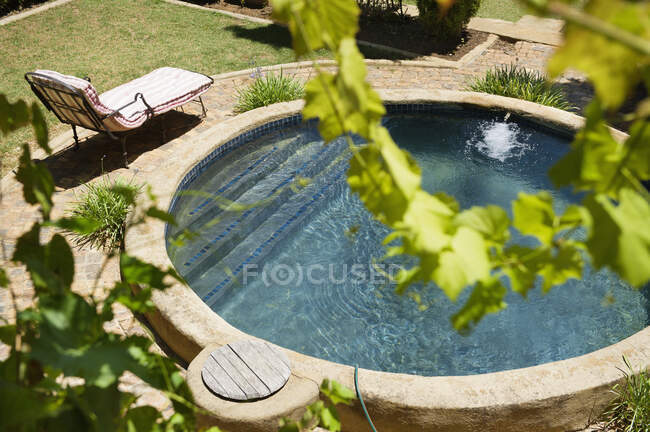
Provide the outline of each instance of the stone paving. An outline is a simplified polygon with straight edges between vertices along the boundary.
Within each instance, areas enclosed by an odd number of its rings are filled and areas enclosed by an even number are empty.
[[[238,89],[252,82],[253,78],[247,73],[216,76],[214,86],[203,96],[209,113],[201,123],[195,115],[197,107],[189,103],[185,112],[171,112],[154,121],[152,125],[133,134],[127,141],[130,169],[123,168],[119,143],[93,133],[82,134],[85,139],[78,151],[73,151],[71,133],[65,133],[52,140],[54,155],[35,154],[52,171],[56,187],[53,217],[62,216],[77,194],[83,192],[83,183],[101,180],[102,172],[111,177],[120,177],[146,184],[148,174],[156,170],[162,161],[168,158],[183,158],[183,147],[191,145],[196,136],[218,123],[232,117]],[[468,81],[496,65],[516,64],[529,69],[542,71],[554,48],[544,44],[499,39],[477,57],[455,68],[407,63],[369,62],[368,77],[374,87],[389,89],[463,89]],[[32,302],[32,286],[24,269],[8,263],[18,238],[38,217],[36,209],[23,201],[21,188],[10,173],[2,180],[0,201],[0,258],[3,267],[8,269],[15,306],[20,310]],[[120,276],[116,259],[107,257],[100,251],[84,248],[75,250],[75,280],[73,289],[86,295],[112,285]],[[169,414],[169,400],[131,375],[124,375],[121,388],[142,395],[138,403],[151,405]],[[124,335],[150,333],[142,317],[135,317],[126,308],[116,307],[114,320],[107,324],[107,330]],[[590,98],[591,90],[580,77],[568,75],[560,81],[578,111]],[[0,289],[0,317],[12,320],[14,309],[9,291]],[[284,74],[294,75],[301,79],[307,79],[314,74],[314,69],[287,65],[283,69]],[[161,143],[158,121],[165,122],[166,140]],[[0,345],[0,358],[7,356],[7,348]],[[164,351],[161,343],[155,348]]]

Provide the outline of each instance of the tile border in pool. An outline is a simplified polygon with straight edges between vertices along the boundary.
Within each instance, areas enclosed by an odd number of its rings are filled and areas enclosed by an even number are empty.
[[[583,428],[596,412],[609,402],[611,385],[620,381],[623,354],[638,368],[650,369],[650,326],[618,343],[586,355],[527,368],[479,375],[452,377],[428,377],[360,370],[360,384],[369,410],[378,429],[384,432],[405,430],[462,432],[467,431],[563,431]],[[299,415],[302,411],[296,407],[305,406],[318,398],[318,384],[325,378],[333,379],[353,388],[354,368],[282,349],[292,361],[292,375],[286,387],[271,398],[249,404],[237,404],[214,397],[204,386],[200,376],[201,362],[213,347],[244,338],[254,338],[231,326],[213,311],[188,287],[175,281],[170,281],[172,286],[163,292],[154,291],[152,299],[158,310],[147,316],[158,334],[176,353],[189,362],[188,383],[199,405],[212,413],[215,422],[231,430],[259,431],[274,430],[278,418],[284,415]],[[192,170],[225,143],[264,125],[297,115],[303,107],[303,102],[291,102],[251,111],[218,124],[196,138],[195,145],[186,147],[182,158],[171,160],[147,178],[162,207],[168,208],[179,185]],[[417,107],[431,103],[451,107],[507,111],[539,124],[569,133],[580,128],[585,120],[570,113],[519,100],[483,94],[449,91],[380,91],[383,100],[389,104],[409,104]],[[165,223],[156,220],[133,228],[126,235],[126,252],[160,267],[172,266],[165,247]],[[359,406],[340,407],[341,419],[347,430],[363,430],[368,427]],[[616,131],[618,138],[626,136]]]

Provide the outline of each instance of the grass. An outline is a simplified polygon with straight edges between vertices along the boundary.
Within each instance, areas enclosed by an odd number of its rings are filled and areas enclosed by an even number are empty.
[[[79,200],[74,204],[70,211],[70,215],[79,217],[96,222],[98,226],[96,230],[88,234],[71,233],[72,240],[77,247],[89,246],[109,252],[120,247],[124,236],[126,218],[133,202],[142,187],[137,186],[118,178],[112,182],[107,176],[102,180],[84,185],[84,189]]]
[[[516,21],[526,14],[526,8],[521,3],[516,0],[482,0],[480,8],[477,14],[478,17],[491,18],[512,21]],[[403,0],[404,4],[416,5],[416,0]]]
[[[606,421],[605,430],[628,432],[650,432],[650,374],[646,371],[640,371],[636,374],[628,361],[624,358],[625,363],[627,367],[627,371],[622,371],[625,378],[623,385],[617,384],[612,390],[616,396],[615,400],[605,414]]]
[[[234,110],[239,113],[280,102],[286,102],[302,98],[304,94],[304,87],[301,82],[291,77],[284,76],[281,71],[279,76],[271,72],[263,76],[258,75],[254,82],[250,85],[242,90],[238,90],[238,102]]]
[[[37,69],[50,69],[80,77],[89,76],[100,93],[161,66],[173,66],[202,72],[210,75],[248,68],[252,61],[259,66],[295,61],[288,32],[283,27],[252,24],[214,13],[173,5],[157,0],[77,0],[67,4],[7,25],[0,27],[0,50],[3,54],[0,64],[0,93],[6,94],[11,103],[20,97],[31,102],[37,100],[24,80],[23,73]],[[23,129],[0,142],[0,151],[3,175],[16,164],[19,144],[32,140],[31,130]],[[49,112],[47,117],[51,138],[65,129]],[[322,52],[320,56],[329,57],[328,53]]]
[[[566,110],[571,108],[563,92],[556,86],[550,83],[544,75],[539,73],[520,68],[515,65],[499,67],[487,71],[483,77],[477,78],[468,85],[466,90],[522,99],[544,105]]]

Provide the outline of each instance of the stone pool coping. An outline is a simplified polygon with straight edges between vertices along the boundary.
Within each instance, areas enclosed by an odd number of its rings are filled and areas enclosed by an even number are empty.
[[[650,369],[650,326],[618,343],[586,355],[532,367],[479,375],[428,377],[374,371],[361,369],[359,375],[360,387],[374,422],[381,431],[419,430],[424,431],[566,431],[584,428],[612,397],[609,388],[622,379],[623,355],[635,366]],[[218,399],[206,390],[200,378],[201,361],[212,348],[243,338],[254,338],[231,326],[214,312],[187,286],[175,282],[168,290],[154,293],[153,300],[158,310],[147,316],[160,337],[179,355],[191,364],[188,370],[188,382],[199,404],[213,414],[215,421],[231,430],[261,431],[273,429],[279,416],[297,415],[296,406],[306,405],[318,397],[318,384],[325,378],[334,379],[353,389],[354,368],[305,355],[282,348],[292,362],[292,377],[289,385],[269,399],[244,405]],[[304,102],[296,101],[250,111],[216,125],[195,138],[193,146],[186,148],[183,157],[170,159],[148,178],[160,208],[168,208],[179,184],[188,172],[218,146],[256,127],[300,112]],[[507,111],[558,130],[573,132],[582,126],[584,119],[571,113],[520,100],[469,92],[445,91],[389,90],[379,92],[385,103],[435,103]],[[173,266],[166,252],[164,222],[153,221],[131,228],[126,235],[126,253],[158,266]],[[366,430],[367,426],[358,405],[340,408],[344,428],[351,431]],[[622,139],[626,134],[616,131],[617,136]]]

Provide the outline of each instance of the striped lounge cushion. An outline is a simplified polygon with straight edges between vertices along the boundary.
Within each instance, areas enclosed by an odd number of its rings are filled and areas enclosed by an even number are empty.
[[[153,110],[154,115],[162,114],[184,104],[206,92],[212,84],[212,80],[205,75],[181,69],[169,67],[164,67],[155,70],[141,77],[119,86],[99,95],[89,82],[73,76],[62,75],[56,72],[40,70],[35,72],[44,75],[51,76],[83,91],[84,96],[95,110],[101,115],[106,115],[125,106],[133,101],[137,93],[142,93],[146,102]],[[149,118],[146,105],[140,100],[120,110],[118,114],[104,120],[105,126],[112,131],[120,131],[137,128]]]

